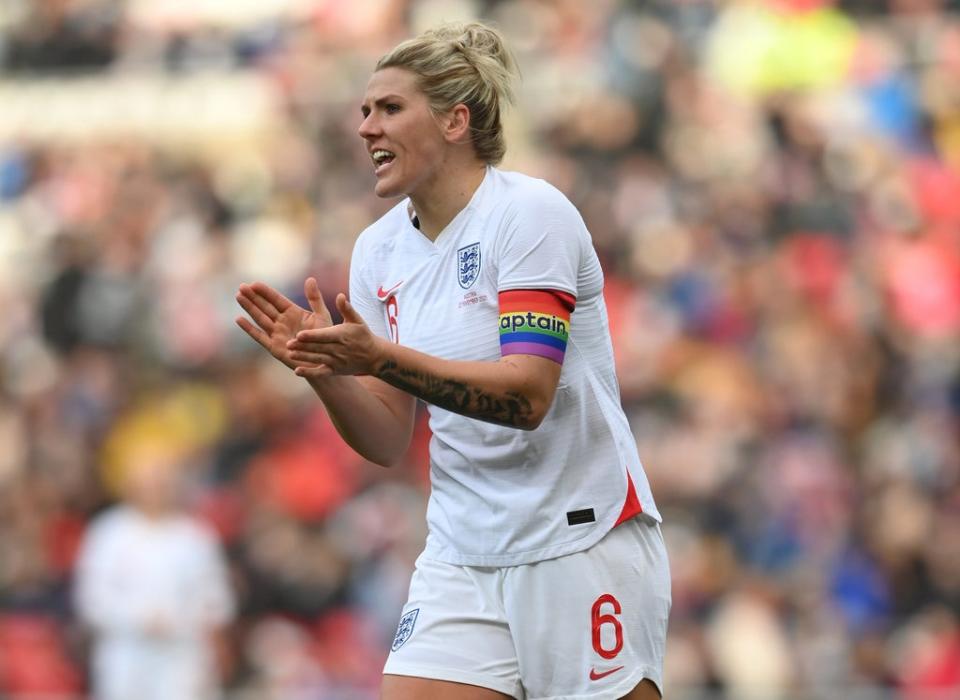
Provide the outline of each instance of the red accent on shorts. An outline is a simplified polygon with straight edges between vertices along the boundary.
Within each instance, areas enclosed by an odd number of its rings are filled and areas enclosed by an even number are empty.
[[[623,669],[625,666],[619,666],[599,673],[596,669],[591,668],[589,676],[590,680],[593,681],[599,680],[616,672]]]
[[[643,512],[641,502],[640,504],[631,475],[627,471],[627,493],[624,505],[620,515],[614,525],[615,527]]]

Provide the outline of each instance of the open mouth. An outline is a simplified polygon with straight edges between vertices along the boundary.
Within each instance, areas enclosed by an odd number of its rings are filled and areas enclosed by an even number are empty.
[[[375,149],[371,155],[372,159],[377,169],[391,162],[395,159],[395,154],[384,149]]]

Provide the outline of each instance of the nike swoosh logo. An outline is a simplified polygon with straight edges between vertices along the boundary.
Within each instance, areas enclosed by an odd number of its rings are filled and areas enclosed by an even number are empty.
[[[623,669],[625,666],[619,666],[602,672],[598,672],[594,669],[591,669],[589,676],[590,680],[593,681],[599,680],[616,672]]]
[[[378,298],[382,300],[385,299],[392,293],[402,285],[403,281],[396,284],[390,288],[385,291],[382,286],[379,286],[377,293]]]

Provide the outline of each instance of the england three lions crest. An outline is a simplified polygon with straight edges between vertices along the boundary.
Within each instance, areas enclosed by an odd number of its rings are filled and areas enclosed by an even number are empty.
[[[466,289],[473,285],[477,278],[480,270],[481,262],[481,254],[479,242],[458,249],[458,280],[461,287]]]
[[[391,648],[392,651],[396,651],[411,637],[419,612],[419,608],[407,612],[402,616],[394,639]]]

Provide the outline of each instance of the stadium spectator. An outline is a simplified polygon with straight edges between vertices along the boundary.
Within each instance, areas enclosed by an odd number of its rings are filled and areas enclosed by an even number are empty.
[[[80,618],[92,628],[94,638],[92,690],[98,700],[168,699],[201,700],[218,697],[223,631],[233,615],[233,597],[226,567],[213,532],[181,512],[178,506],[178,465],[166,446],[146,443],[134,449],[122,479],[124,502],[98,515],[89,525],[77,562],[76,603]]]

